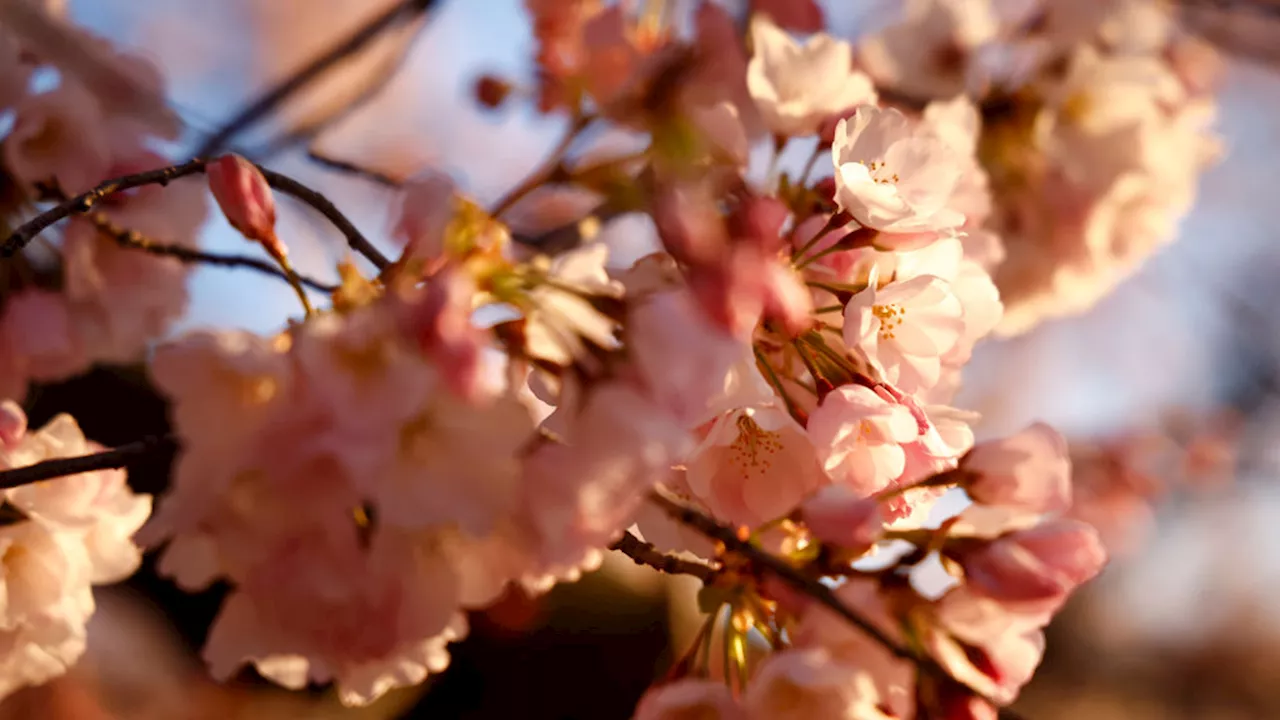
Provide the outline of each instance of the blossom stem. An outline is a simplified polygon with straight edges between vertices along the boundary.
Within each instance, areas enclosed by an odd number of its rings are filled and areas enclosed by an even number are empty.
[[[776,372],[759,347],[752,347],[758,364],[770,383],[782,399],[790,415],[803,426],[806,422],[805,415],[799,408],[786,390]]]
[[[176,179],[203,173],[208,162],[202,158],[197,158],[184,163],[107,180],[91,190],[61,202],[36,216],[16,229],[0,247],[0,257],[8,257],[18,252],[45,229],[65,218],[91,212],[98,202],[114,194],[142,186],[157,184],[163,186]],[[292,178],[258,166],[270,186],[307,204],[319,212],[343,234],[351,248],[365,257],[380,271],[390,265],[390,261],[324,196]]]
[[[629,531],[625,531],[622,537],[610,546],[610,549],[619,551],[631,558],[636,564],[646,566],[667,574],[693,576],[706,583],[712,580],[717,574],[717,569],[706,563],[678,557],[658,551],[654,545],[641,540]]]
[[[208,156],[223,148],[238,134],[267,116],[292,96],[349,57],[360,51],[388,30],[431,9],[438,0],[402,0],[363,25],[250,103],[209,137],[195,155]]]
[[[9,489],[50,479],[92,471],[124,467],[134,460],[159,451],[171,449],[177,444],[172,436],[151,436],[135,442],[86,455],[48,460],[26,466],[0,471],[0,489]]]
[[[819,144],[810,156],[797,179],[797,184],[802,184],[806,183],[811,173],[816,165],[817,160],[824,154],[821,144]]]
[[[290,276],[273,264],[252,257],[204,252],[177,245],[162,243],[150,239],[133,230],[124,228],[113,221],[104,212],[89,213],[88,218],[100,232],[110,237],[120,246],[160,256],[171,257],[188,264],[202,263],[215,266],[247,268],[288,281]],[[301,275],[296,275],[301,283],[323,293],[333,293],[338,287]]]
[[[894,641],[874,624],[843,603],[830,588],[817,579],[810,577],[784,559],[764,551],[740,537],[734,529],[722,524],[693,507],[682,502],[661,488],[654,488],[647,498],[675,520],[722,544],[727,551],[744,557],[754,566],[772,573],[790,586],[821,604],[861,631],[896,657],[914,663],[923,671],[944,681],[954,683],[995,707],[1000,707],[1000,703],[953,677],[933,659],[916,653]],[[1001,715],[1009,720],[1016,720],[1017,714],[1002,711]]]
[[[499,217],[532,191],[566,172],[563,161],[566,154],[574,141],[595,118],[588,115],[576,115],[562,138],[539,169],[528,175],[525,179],[496,202],[490,214],[494,219]]]

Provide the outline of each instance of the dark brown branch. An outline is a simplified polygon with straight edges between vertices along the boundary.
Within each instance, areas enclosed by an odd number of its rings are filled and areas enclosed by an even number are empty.
[[[293,95],[317,79],[344,59],[358,52],[389,29],[430,9],[437,0],[402,0],[365,24],[249,104],[209,137],[195,155],[207,156],[221,149],[238,134],[268,115]]]
[[[362,178],[380,186],[390,188],[401,188],[405,181],[377,170],[359,165],[353,162],[329,156],[314,150],[309,150],[307,154],[308,159],[326,168],[337,172]]]
[[[675,520],[722,544],[728,552],[739,554],[756,566],[772,573],[792,587],[821,604],[866,634],[896,657],[913,663],[923,671],[943,681],[965,687],[976,696],[996,707],[1001,704],[954,678],[932,658],[917,655],[907,648],[897,643],[872,623],[842,602],[830,587],[802,572],[783,559],[759,549],[740,537],[733,528],[723,525],[695,508],[683,503],[660,488],[650,492],[649,499]],[[1017,716],[1003,710],[1001,716],[1011,720],[1016,720]]]
[[[148,238],[133,230],[127,229],[114,223],[104,212],[89,213],[89,219],[99,231],[108,235],[121,246],[161,256],[171,257],[185,263],[209,265],[232,268],[247,268],[288,281],[289,276],[274,263],[246,256],[206,252],[172,244],[161,243]],[[298,279],[305,285],[326,294],[335,292],[338,286],[322,282],[299,274]]]
[[[205,172],[206,160],[198,158],[181,164],[107,180],[91,190],[62,202],[39,214],[15,230],[0,248],[0,257],[9,257],[19,251],[41,232],[57,222],[72,215],[89,213],[104,198],[119,192],[151,184],[165,185],[176,179]],[[291,178],[265,168],[259,167],[271,187],[297,199],[317,210],[342,232],[351,248],[365,257],[381,271],[390,265],[390,261],[324,196]]]
[[[48,460],[31,465],[8,470],[0,471],[0,489],[9,489],[45,480],[87,472],[125,467],[133,461],[157,452],[171,450],[177,443],[172,437],[149,437],[142,440],[88,455]]]
[[[694,576],[705,583],[710,581],[716,574],[717,569],[704,562],[682,558],[658,551],[653,544],[644,542],[627,530],[620,539],[610,546],[610,549],[619,551],[631,558],[636,564],[646,566],[667,574],[686,575]]]

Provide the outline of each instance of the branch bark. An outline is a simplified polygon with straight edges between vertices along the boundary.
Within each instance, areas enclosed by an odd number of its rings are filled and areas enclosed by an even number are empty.
[[[133,461],[147,456],[152,453],[171,449],[176,446],[176,440],[171,436],[145,438],[135,442],[87,455],[49,460],[22,467],[0,471],[0,489],[9,489],[50,479],[99,470],[121,468]]]
[[[41,213],[19,227],[0,245],[0,257],[9,257],[18,252],[40,233],[57,222],[73,215],[86,214],[92,211],[98,202],[116,193],[142,186],[156,184],[163,186],[176,179],[205,172],[207,161],[201,157],[184,163],[108,180],[91,190],[62,202]],[[272,188],[298,199],[318,211],[342,233],[351,248],[368,259],[380,271],[390,266],[390,261],[323,195],[287,176],[258,166]]]

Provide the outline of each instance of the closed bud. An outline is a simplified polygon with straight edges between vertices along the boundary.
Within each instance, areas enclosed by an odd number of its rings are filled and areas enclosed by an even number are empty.
[[[27,425],[27,419],[21,407],[15,401],[6,399],[0,403],[0,445],[13,445],[20,441],[26,433]]]
[[[206,170],[210,189],[224,215],[231,225],[245,237],[260,243],[276,258],[286,258],[286,249],[276,236],[274,229],[276,217],[273,194],[266,179],[256,166],[244,158],[233,154],[226,154],[208,163]]]
[[[496,109],[502,105],[513,89],[509,82],[493,75],[484,75],[476,80],[473,90],[477,102],[489,109]]]

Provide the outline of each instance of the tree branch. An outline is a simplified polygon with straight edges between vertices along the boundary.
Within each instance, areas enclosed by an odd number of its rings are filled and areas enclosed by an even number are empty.
[[[327,169],[344,174],[356,176],[386,188],[398,188],[403,187],[404,181],[390,175],[374,169],[359,165],[353,162],[333,157],[312,149],[307,152],[308,159]]]
[[[57,222],[72,215],[89,213],[99,201],[118,192],[153,184],[164,186],[176,179],[205,172],[206,160],[200,157],[181,164],[107,180],[91,190],[62,202],[41,213],[19,227],[0,245],[0,257],[9,257],[19,251],[41,232]],[[319,193],[284,175],[258,166],[270,186],[309,205],[327,218],[345,237],[349,246],[365,257],[379,270],[385,269],[391,263],[329,200]]]
[[[668,574],[689,575],[696,577],[704,583],[708,582],[716,575],[717,569],[704,562],[682,558],[658,551],[654,545],[641,540],[628,530],[620,539],[610,546],[610,549],[619,551],[631,558],[638,565],[643,565]]]
[[[171,449],[176,446],[176,440],[170,436],[157,437],[153,436],[135,442],[87,455],[49,460],[22,467],[0,471],[0,489],[9,489],[50,479],[87,472],[124,467],[133,461],[159,451]]]
[[[759,549],[740,537],[733,528],[723,525],[695,508],[680,501],[661,488],[655,488],[647,498],[675,520],[722,544],[726,550],[743,556],[756,566],[772,573],[792,587],[818,602],[863,632],[898,658],[914,663],[923,671],[945,682],[953,683],[964,688],[993,707],[999,708],[1001,704],[953,677],[932,658],[920,656],[895,642],[871,622],[843,603],[831,588],[814,578],[808,576],[783,559]],[[1018,716],[1010,711],[1002,709],[1000,715],[1008,720],[1017,720]]]
[[[268,115],[280,105],[343,60],[358,52],[384,32],[399,23],[428,11],[437,0],[402,0],[359,28],[249,104],[210,136],[195,155],[208,156],[221,149],[238,134]]]
[[[204,252],[173,244],[161,243],[150,239],[133,230],[124,228],[113,221],[104,212],[93,212],[87,216],[99,231],[110,236],[121,246],[160,256],[171,257],[188,264],[204,264],[223,267],[250,269],[288,281],[288,275],[275,264],[259,259],[245,256]],[[328,294],[335,292],[338,286],[322,282],[299,274],[299,281],[315,290]]]

